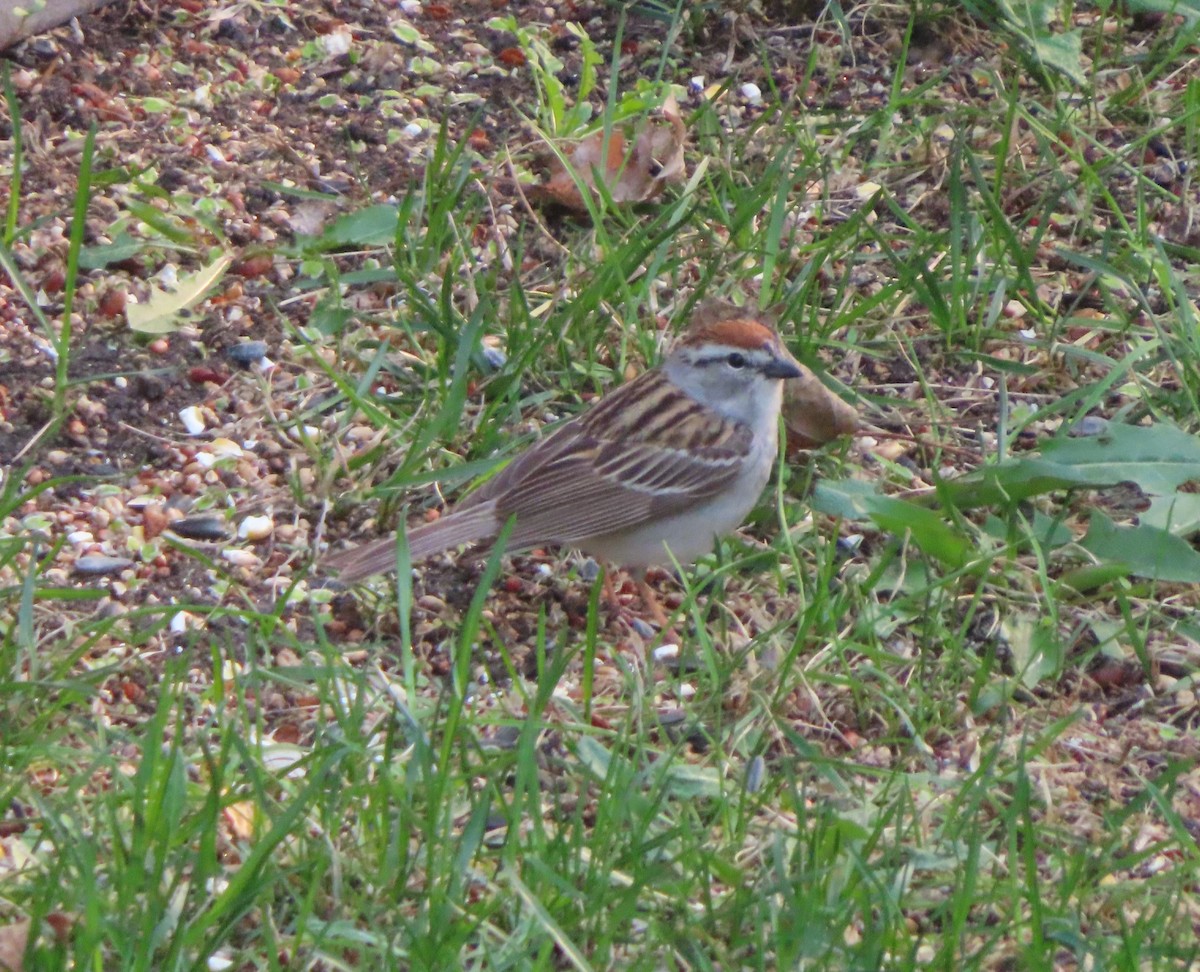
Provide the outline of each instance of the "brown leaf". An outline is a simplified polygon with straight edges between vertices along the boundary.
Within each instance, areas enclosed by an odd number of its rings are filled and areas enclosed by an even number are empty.
[[[567,154],[568,166],[558,161],[548,180],[530,191],[531,198],[558,205],[576,212],[587,212],[587,207],[580,186],[593,189],[602,184],[615,203],[639,203],[655,198],[667,183],[681,181],[686,173],[683,149],[687,131],[674,96],[669,96],[655,117],[642,125],[629,148],[625,133],[619,130],[601,131],[578,143]]]
[[[0,972],[24,972],[24,955],[28,940],[31,924],[30,920],[26,919],[6,926],[0,926]]]
[[[25,972],[24,957],[32,927],[32,922],[27,919],[0,927],[0,972]],[[44,921],[59,941],[65,940],[72,927],[73,919],[68,913],[53,912],[45,916]]]
[[[253,839],[257,831],[257,809],[253,801],[239,801],[226,806],[222,812],[224,818],[230,834],[235,841],[248,842]]]
[[[788,451],[816,448],[840,436],[853,434],[859,429],[859,418],[853,407],[827,389],[814,373],[806,369],[803,376],[785,381],[783,414],[788,434]]]

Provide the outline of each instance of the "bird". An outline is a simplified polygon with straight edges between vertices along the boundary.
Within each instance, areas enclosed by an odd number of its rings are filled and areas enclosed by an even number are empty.
[[[689,563],[713,550],[716,539],[738,528],[760,497],[776,460],[784,381],[803,376],[802,366],[788,353],[773,325],[732,307],[716,315],[702,304],[694,319],[658,365],[622,385],[524,451],[437,520],[408,529],[407,542],[412,563],[466,544],[479,544],[485,554],[511,519],[506,552],[549,546],[574,549],[638,575],[643,601],[654,620],[665,626],[666,617],[643,577],[647,567]],[[326,562],[349,585],[396,567],[395,540],[389,536],[340,552]]]

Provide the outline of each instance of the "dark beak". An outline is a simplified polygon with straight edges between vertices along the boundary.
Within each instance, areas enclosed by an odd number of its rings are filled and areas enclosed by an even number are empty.
[[[793,359],[780,357],[769,361],[762,369],[763,375],[768,378],[781,380],[800,377],[803,373],[802,368]]]

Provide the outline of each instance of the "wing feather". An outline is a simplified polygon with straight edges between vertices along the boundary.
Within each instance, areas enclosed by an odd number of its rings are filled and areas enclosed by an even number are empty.
[[[732,437],[725,445],[692,450],[660,449],[647,445],[603,443],[589,437],[577,438],[571,451],[530,472],[517,487],[496,498],[496,513],[502,521],[515,514],[517,520],[509,542],[512,549],[539,543],[571,545],[593,537],[627,530],[649,521],[679,513],[727,488],[738,476],[752,439],[749,430]]]

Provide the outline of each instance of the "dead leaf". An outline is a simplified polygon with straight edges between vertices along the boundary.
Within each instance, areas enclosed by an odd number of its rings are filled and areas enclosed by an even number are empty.
[[[614,203],[637,203],[651,200],[661,193],[666,184],[683,180],[687,173],[683,150],[687,131],[674,96],[668,96],[655,117],[642,124],[630,147],[625,133],[621,130],[601,131],[576,144],[567,155],[568,165],[557,162],[556,168],[545,183],[530,190],[530,198],[564,207],[575,212],[587,212],[587,206],[580,187],[595,190],[601,184]]]
[[[805,369],[804,375],[785,381],[783,414],[788,436],[788,451],[812,449],[845,435],[852,435],[859,429],[859,416],[854,408],[829,390],[811,370]]]
[[[178,285],[174,290],[168,291],[152,285],[146,302],[127,305],[126,315],[130,328],[135,331],[147,334],[166,334],[177,330],[182,324],[182,314],[202,299],[230,265],[232,258],[225,254],[206,267],[179,279]]]
[[[256,804],[252,801],[239,801],[228,805],[224,808],[223,813],[230,834],[235,841],[250,842],[257,833],[257,822],[258,816]]]
[[[24,966],[24,957],[31,925],[30,921],[26,919],[10,925],[0,927],[0,971],[5,972],[23,972]]]
[[[0,926],[0,972],[25,972],[24,958],[32,926],[31,920],[25,919],[9,925]],[[59,941],[64,941],[71,929],[74,919],[67,913],[54,912],[45,916],[44,921]]]

